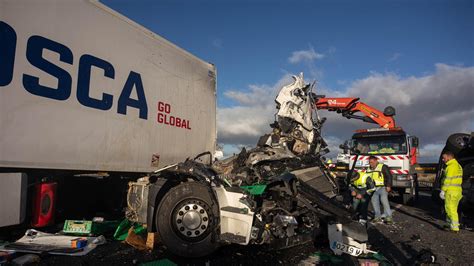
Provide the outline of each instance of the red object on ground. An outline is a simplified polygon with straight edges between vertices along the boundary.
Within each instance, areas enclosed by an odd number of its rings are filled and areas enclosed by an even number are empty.
[[[35,194],[33,202],[33,208],[32,227],[42,227],[50,225],[54,223],[55,205],[57,184],[58,183],[53,182],[49,183],[43,183],[35,185]]]

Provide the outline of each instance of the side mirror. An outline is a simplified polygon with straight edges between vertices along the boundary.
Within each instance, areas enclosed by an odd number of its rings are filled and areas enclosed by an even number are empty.
[[[419,139],[417,137],[413,136],[409,138],[410,142],[410,146],[414,148],[420,147],[419,146]]]

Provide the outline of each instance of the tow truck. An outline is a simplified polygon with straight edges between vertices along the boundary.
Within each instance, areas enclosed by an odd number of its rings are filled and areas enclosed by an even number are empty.
[[[364,171],[368,166],[368,160],[370,156],[376,156],[380,162],[387,165],[393,175],[392,186],[393,191],[398,192],[402,200],[403,204],[411,204],[415,202],[418,196],[418,181],[415,167],[417,160],[419,141],[416,136],[411,136],[405,132],[402,128],[396,126],[394,117],[396,113],[395,108],[391,106],[387,106],[383,112],[365,103],[359,101],[361,98],[329,98],[322,95],[315,97],[314,109],[325,110],[336,112],[348,119],[357,119],[369,123],[379,124],[379,128],[361,129],[356,131],[349,143],[350,147],[340,147],[350,151],[349,169],[352,169],[355,163],[354,171]]]

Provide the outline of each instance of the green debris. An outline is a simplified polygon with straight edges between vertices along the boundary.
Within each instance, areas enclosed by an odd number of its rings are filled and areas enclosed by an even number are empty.
[[[63,231],[65,234],[84,235],[88,235],[92,234],[92,221],[82,220],[66,220],[63,227]]]
[[[178,265],[168,259],[162,259],[160,260],[152,261],[150,262],[142,263],[141,266],[174,266]]]
[[[128,234],[129,229],[132,227],[132,223],[127,219],[124,219],[119,225],[116,230],[114,234],[114,239],[121,241],[124,241],[126,238]]]
[[[261,185],[257,185],[245,186],[241,186],[241,188],[248,192],[252,195],[259,195],[263,194],[263,193],[266,189],[267,185],[263,184]]]
[[[331,264],[340,264],[344,263],[344,259],[339,256],[334,255],[320,252],[317,252],[313,254],[313,256],[318,258],[318,262],[327,262]]]
[[[388,266],[392,265],[389,261],[388,259],[387,259],[381,254],[377,252],[378,253],[372,253],[370,257],[378,261],[379,261],[381,266]]]
[[[131,222],[127,219],[124,219],[118,226],[114,234],[114,239],[121,241],[125,241],[128,235],[129,229],[133,227],[134,228],[133,230],[136,235],[141,235],[146,233],[146,228],[139,224],[135,224]]]
[[[63,233],[73,235],[102,235],[115,230],[119,224],[119,221],[107,221],[97,222],[86,220],[66,220],[63,227]]]
[[[95,235],[102,235],[106,234],[110,232],[114,232],[119,225],[120,223],[120,221],[105,221],[101,222],[93,222],[92,227],[92,234]]]

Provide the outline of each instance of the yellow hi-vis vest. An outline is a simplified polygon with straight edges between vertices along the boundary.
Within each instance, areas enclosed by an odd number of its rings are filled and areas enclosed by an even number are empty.
[[[354,186],[361,189],[367,187],[367,185],[366,183],[368,175],[366,173],[362,172],[358,172],[359,177],[353,183]]]
[[[384,186],[384,177],[382,173],[382,169],[383,165],[384,164],[380,163],[376,166],[376,168],[372,170],[373,169],[368,168],[366,173],[370,175],[375,184],[376,187],[383,186]]]
[[[462,180],[463,172],[462,168],[456,159],[450,159],[446,164],[447,166],[445,170],[445,176],[442,187],[442,190],[446,192],[458,192],[462,193]]]

